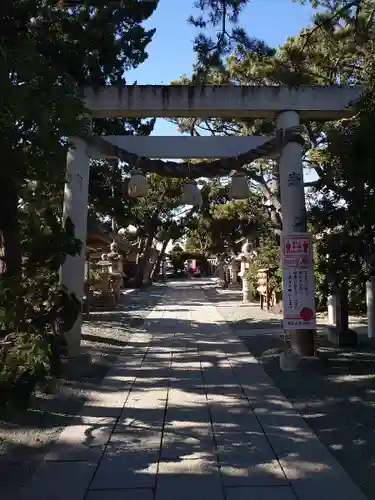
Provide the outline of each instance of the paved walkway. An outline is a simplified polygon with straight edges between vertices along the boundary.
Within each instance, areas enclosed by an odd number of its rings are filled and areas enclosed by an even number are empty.
[[[239,340],[233,336],[213,305],[209,303],[199,285],[204,282],[189,281],[169,284],[164,300],[154,309],[141,329],[133,337],[99,389],[91,395],[91,403],[86,405],[77,423],[66,428],[52,450],[45,458],[30,483],[16,500],[158,500],[333,500],[366,500],[363,495],[272,382]]]

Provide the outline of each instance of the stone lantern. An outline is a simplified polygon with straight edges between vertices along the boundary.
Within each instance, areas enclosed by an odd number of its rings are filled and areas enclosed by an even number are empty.
[[[241,254],[239,255],[241,266],[239,275],[242,280],[242,284],[243,302],[249,302],[251,298],[251,291],[248,281],[245,277],[246,271],[249,267],[249,263],[251,259],[254,255],[254,251],[250,242],[251,241],[246,241],[243,245],[241,249]]]
[[[239,268],[239,264],[236,258],[234,257],[233,257],[230,263],[230,287],[233,288],[237,288],[238,286],[238,278],[240,269]]]
[[[219,256],[217,264],[217,269],[218,283],[219,287],[224,288],[226,287],[226,277],[225,262],[223,258]]]
[[[101,294],[102,299],[106,302],[110,301],[109,300],[109,275],[110,271],[111,263],[108,259],[108,255],[105,253],[103,253],[100,260],[95,264],[99,269],[100,276],[100,280],[97,285],[97,287]]]
[[[115,302],[117,304],[120,302],[122,282],[123,278],[123,267],[122,258],[118,251],[117,243],[114,240],[110,246],[110,253],[107,254],[107,258],[110,263],[109,274],[110,282]]]

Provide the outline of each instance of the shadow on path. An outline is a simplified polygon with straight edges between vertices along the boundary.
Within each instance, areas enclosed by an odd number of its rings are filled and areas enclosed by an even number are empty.
[[[82,352],[77,358],[65,362],[63,375],[51,392],[37,391],[32,400],[31,408],[27,411],[8,411],[0,414],[0,482],[3,491],[12,490],[29,481],[40,461],[66,425],[70,425],[88,398],[88,392],[99,385],[126,345],[130,331],[136,327],[141,327],[145,317],[164,296],[165,287],[156,287],[140,292],[134,292],[123,297],[121,309],[114,312],[94,312],[90,314],[90,320],[83,321]]]

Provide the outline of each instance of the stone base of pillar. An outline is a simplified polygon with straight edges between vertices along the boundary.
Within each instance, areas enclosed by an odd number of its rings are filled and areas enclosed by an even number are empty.
[[[77,319],[73,327],[70,331],[64,333],[67,349],[67,353],[68,357],[72,358],[77,357],[80,353],[81,340],[82,328],[82,315],[80,314]]]
[[[297,371],[299,366],[300,361],[300,357],[295,353],[292,351],[288,350],[280,354],[279,359],[279,365],[281,370],[284,371]]]
[[[302,357],[315,357],[317,353],[316,346],[316,330],[294,330],[290,332],[291,338],[291,346],[294,353]]]
[[[328,340],[337,347],[353,347],[357,346],[358,342],[358,335],[355,331],[348,328],[344,330],[334,326],[328,326]]]

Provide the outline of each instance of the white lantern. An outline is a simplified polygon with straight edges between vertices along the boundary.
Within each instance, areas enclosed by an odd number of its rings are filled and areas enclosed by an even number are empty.
[[[230,192],[229,192],[231,199],[238,200],[245,200],[249,198],[250,194],[248,183],[246,176],[243,172],[237,172],[232,175],[232,179],[231,183]]]
[[[200,191],[195,181],[191,180],[189,180],[184,183],[183,190],[182,198],[181,200],[183,204],[189,205],[196,206],[200,207],[202,204],[202,196]]]
[[[148,195],[149,184],[147,179],[141,172],[137,170],[132,173],[128,185],[128,193],[131,198],[135,198],[144,197]]]

